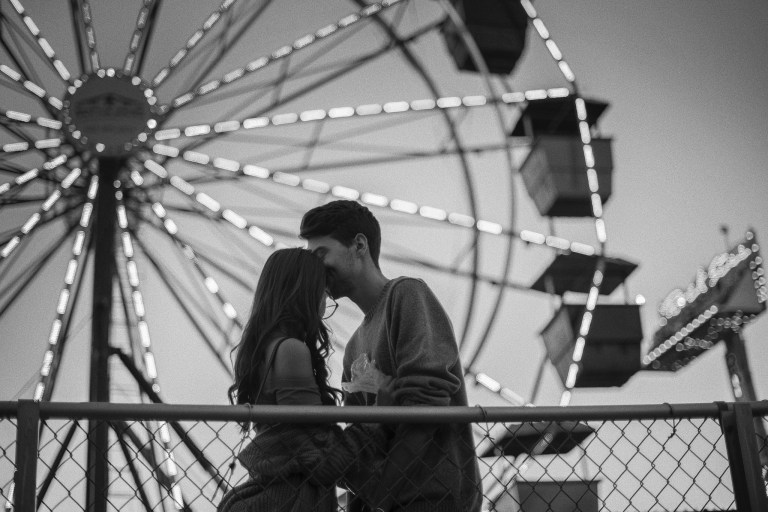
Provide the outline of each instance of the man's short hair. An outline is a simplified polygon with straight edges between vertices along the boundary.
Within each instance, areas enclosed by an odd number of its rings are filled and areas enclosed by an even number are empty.
[[[354,201],[348,200],[337,200],[314,208],[306,212],[302,219],[300,229],[300,237],[306,239],[322,236],[329,236],[347,246],[351,246],[358,232],[366,236],[371,257],[375,266],[379,269],[379,257],[381,242],[381,233],[380,226],[377,220],[368,208]]]

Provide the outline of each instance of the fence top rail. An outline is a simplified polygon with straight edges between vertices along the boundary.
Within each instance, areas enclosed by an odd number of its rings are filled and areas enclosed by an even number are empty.
[[[0,417],[17,417],[20,403],[36,403],[41,419],[71,418],[115,420],[176,420],[231,421],[265,423],[323,423],[334,422],[357,423],[473,423],[496,422],[571,421],[594,420],[598,421],[678,418],[717,418],[721,407],[728,405],[722,402],[702,403],[588,406],[490,407],[381,407],[347,406],[343,407],[313,406],[236,405],[148,404],[89,402],[35,402],[22,400],[0,402]],[[754,415],[768,415],[768,401],[764,400],[750,403]]]

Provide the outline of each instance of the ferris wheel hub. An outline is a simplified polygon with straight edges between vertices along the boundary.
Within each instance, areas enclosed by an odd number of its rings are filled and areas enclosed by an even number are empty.
[[[149,135],[157,125],[157,109],[155,105],[157,100],[152,90],[137,77],[126,76],[112,69],[100,69],[96,72],[85,76],[70,87],[64,102],[63,116],[67,137],[74,145],[94,151],[98,154],[111,157],[127,156],[136,147],[146,141]]]

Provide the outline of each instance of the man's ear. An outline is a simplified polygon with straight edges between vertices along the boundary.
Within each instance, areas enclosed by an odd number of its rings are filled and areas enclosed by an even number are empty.
[[[353,244],[356,254],[361,257],[365,256],[369,251],[368,241],[366,235],[359,233],[354,236]]]

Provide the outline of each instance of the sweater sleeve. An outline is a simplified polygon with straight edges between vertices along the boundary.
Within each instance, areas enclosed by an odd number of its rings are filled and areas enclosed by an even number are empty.
[[[459,364],[458,349],[450,320],[436,297],[423,281],[415,279],[404,279],[394,285],[388,311],[389,339],[392,346],[395,369],[392,398],[397,405],[449,405],[451,398],[461,388],[461,382],[452,370]]]
[[[388,311],[389,339],[392,346],[395,369],[395,377],[388,387],[391,392],[391,399],[397,405],[409,406],[428,405],[445,406],[450,405],[452,396],[460,390],[461,382],[453,371],[459,363],[458,349],[450,320],[435,296],[423,281],[415,279],[404,279],[396,284]],[[402,424],[397,427],[381,472],[381,484],[376,491],[374,500],[382,510],[389,510],[400,493],[400,489],[408,482],[420,482],[423,478],[412,462],[421,460],[438,426],[428,425]]]

